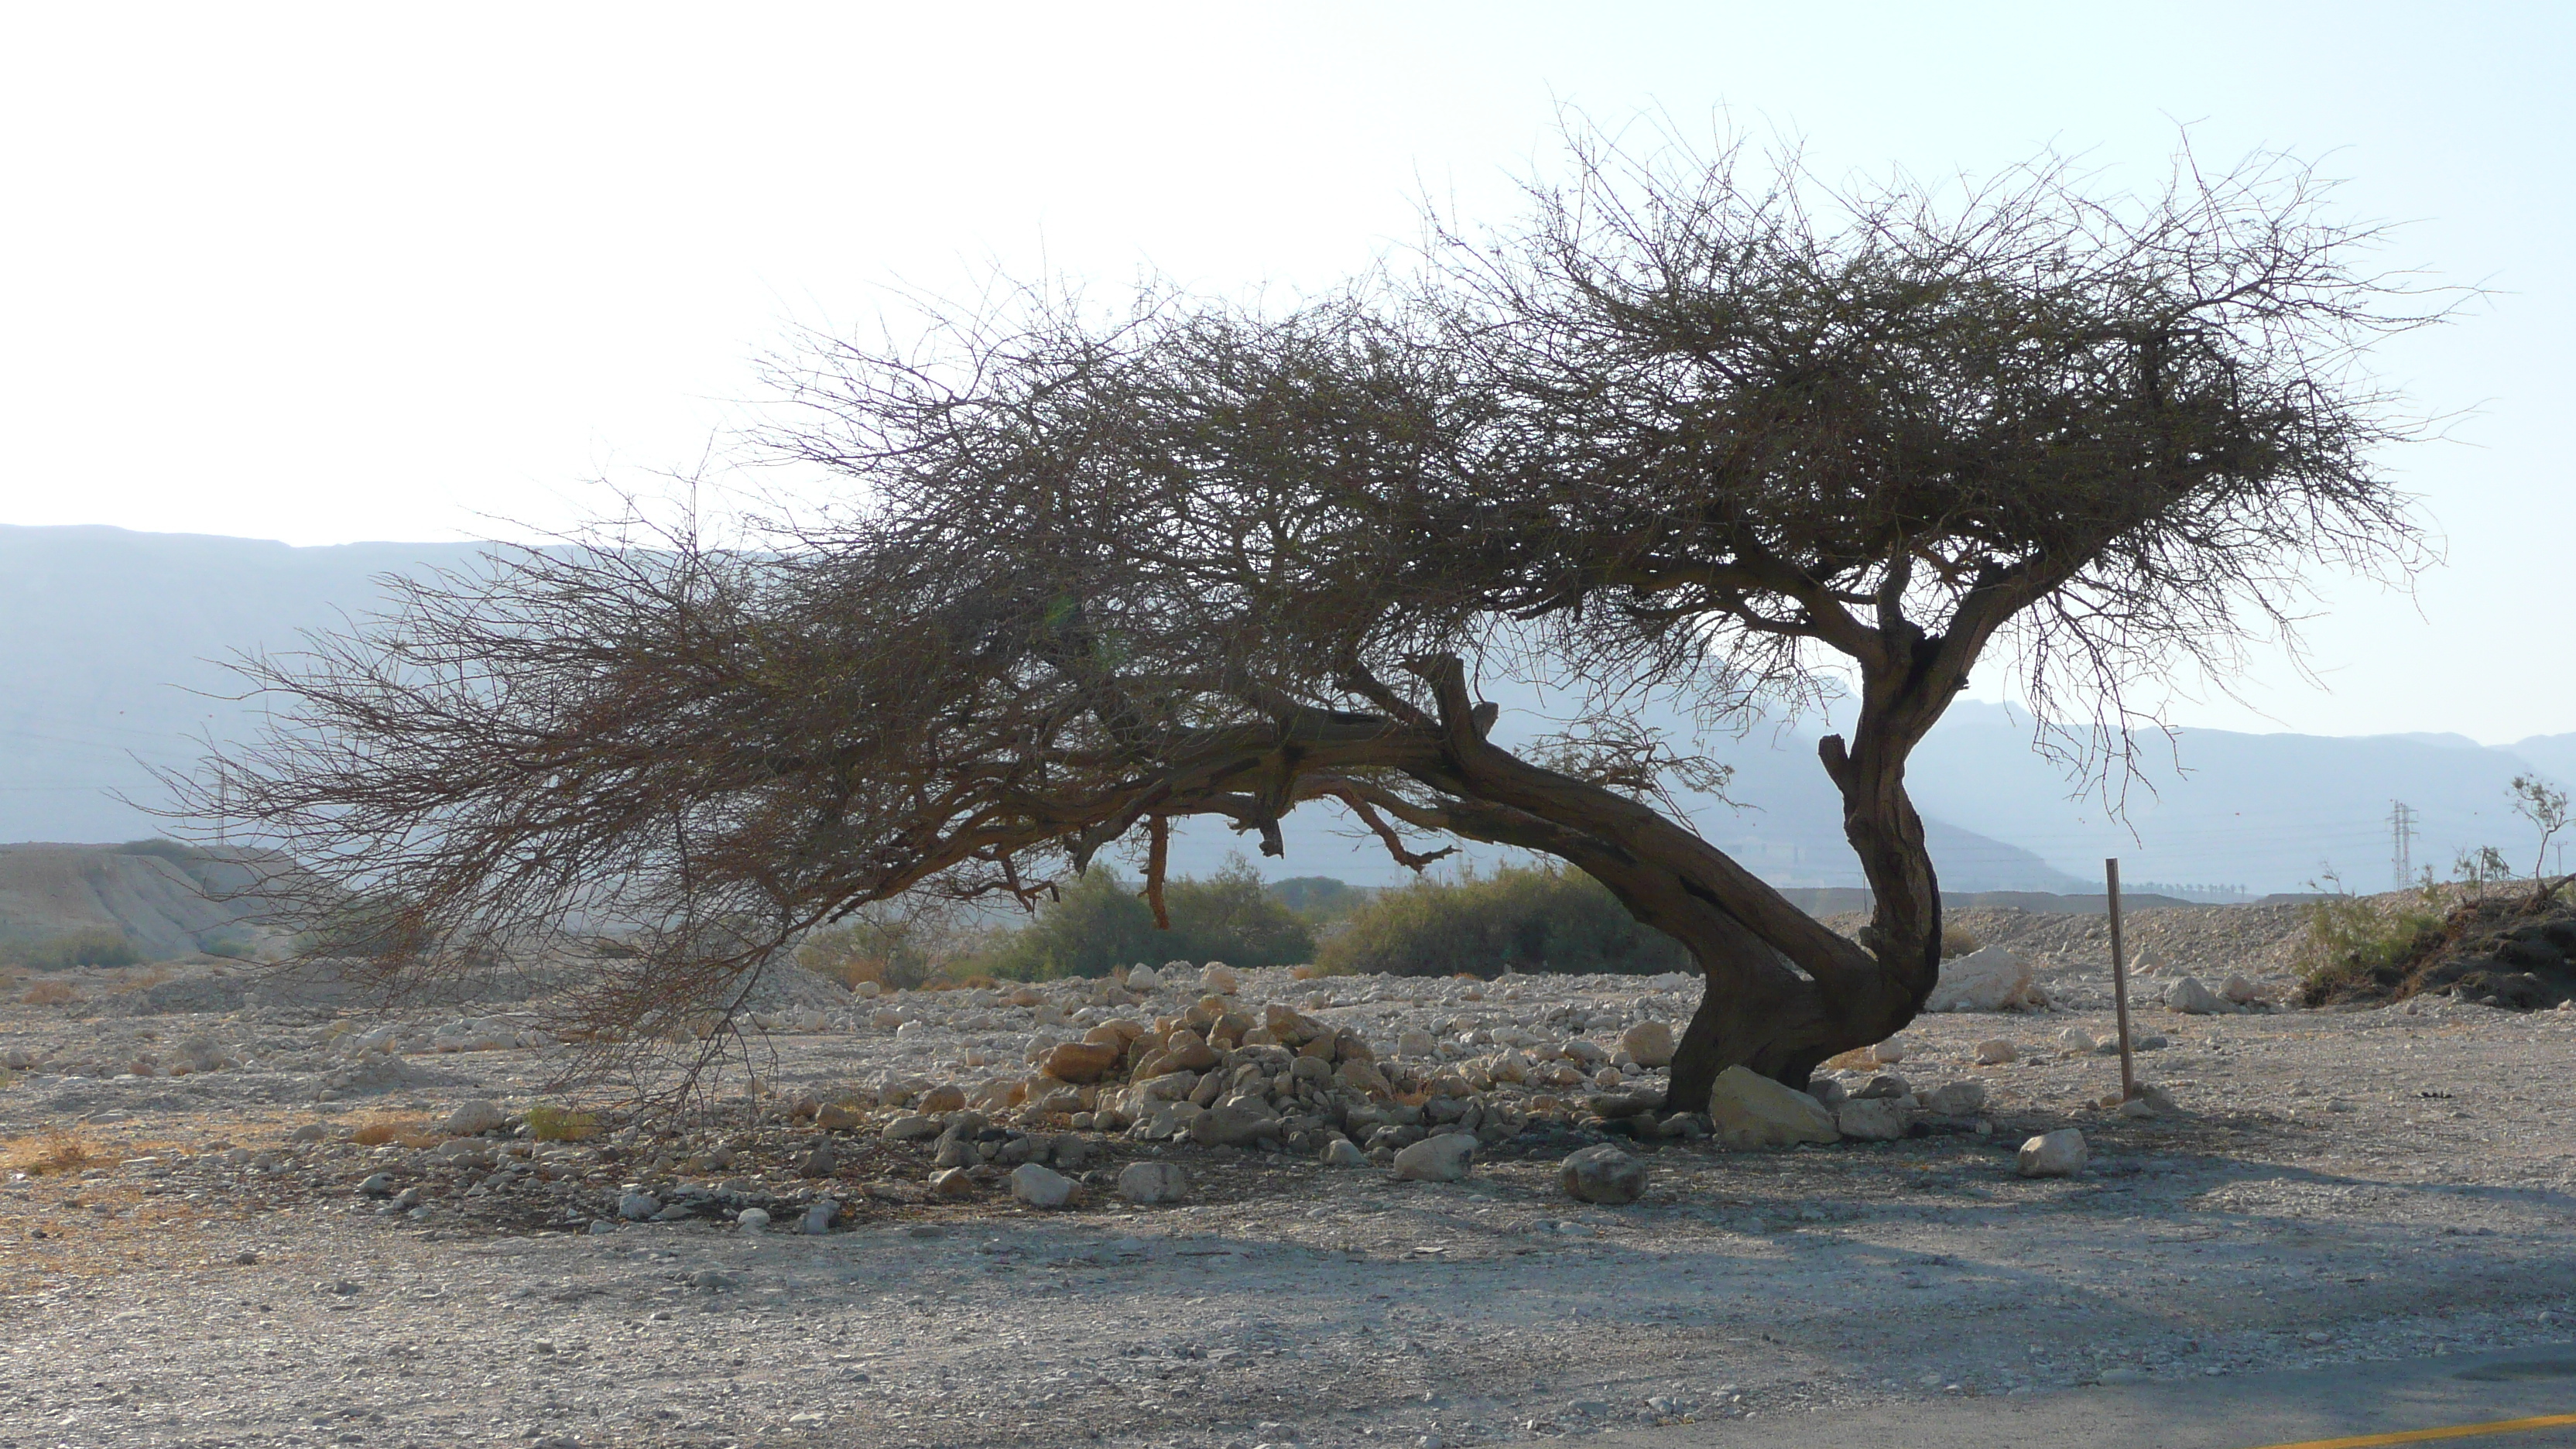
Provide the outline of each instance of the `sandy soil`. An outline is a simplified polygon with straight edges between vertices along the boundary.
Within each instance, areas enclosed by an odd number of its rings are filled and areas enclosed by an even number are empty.
[[[463,1198],[485,1171],[405,1144],[344,1141],[355,1123],[424,1124],[472,1096],[525,1107],[557,1065],[544,1048],[421,1054],[372,1082],[317,1046],[321,1011],[269,1005],[189,1015],[94,1016],[98,1001],[0,1014],[0,1049],[67,1063],[208,1036],[244,1062],[175,1079],[16,1073],[0,1100],[19,1169],[0,1190],[0,1446],[512,1443],[545,1445],[1482,1444],[1937,1396],[2077,1392],[2080,1386],[2558,1341],[2576,1307],[2576,1104],[2562,1086],[2576,1015],[2456,1006],[2189,1017],[2143,1008],[2139,1029],[2170,1040],[2138,1061],[2185,1109],[2150,1121],[2110,1113],[2117,1058],[2062,1048],[2060,1032],[2109,1033],[2094,962],[2076,938],[2043,955],[2066,1013],[1925,1018],[1898,1069],[1923,1086],[1972,1076],[1988,1084],[1987,1130],[1749,1154],[1649,1141],[1650,1194],[1621,1209],[1575,1204],[1556,1187],[1555,1160],[1597,1134],[1575,1126],[1492,1145],[1465,1184],[1400,1183],[1380,1168],[1329,1169],[1280,1154],[1103,1139],[1104,1167],[1157,1155],[1189,1166],[1198,1186],[1187,1204],[1135,1209],[1096,1189],[1088,1206],[1041,1214],[987,1188],[965,1204],[923,1202],[929,1150],[853,1131],[829,1180],[793,1175],[808,1130],[748,1121],[713,1132],[744,1149],[728,1180],[742,1200],[845,1203],[831,1234],[748,1233],[713,1216],[586,1231],[627,1182],[688,1178],[644,1162],[654,1144],[481,1142],[523,1187]],[[1242,999],[1329,997],[1315,1015],[1380,1032],[1467,1019],[1616,1036],[1621,1022],[1667,1010],[1653,981],[1535,980],[1517,1003],[1460,1001],[1456,984],[1246,973]],[[781,1095],[914,1073],[1023,1039],[1026,1013],[961,1010],[906,1039],[871,1026],[770,1038],[766,1072]],[[2018,1178],[2012,1148],[2033,1131],[2082,1127],[2093,1164],[2075,1179]],[[2185,966],[2270,971],[2251,921],[2231,948]],[[429,1193],[416,1215],[355,1190],[377,1170]],[[2024,1061],[1977,1068],[1974,1044],[2001,1035],[2025,1047]],[[76,1141],[101,1165],[57,1170],[38,1159]]]

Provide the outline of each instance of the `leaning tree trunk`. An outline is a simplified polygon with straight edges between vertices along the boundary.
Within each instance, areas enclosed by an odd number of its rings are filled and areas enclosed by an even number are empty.
[[[1478,803],[1453,809],[1444,823],[1467,834],[1555,854],[1599,880],[1641,921],[1675,938],[1691,952],[1707,978],[1702,1002],[1677,1045],[1667,1103],[1670,1110],[1703,1110],[1717,1075],[1737,1064],[1802,1089],[1816,1065],[1836,1053],[1883,1040],[1912,1020],[1930,991],[1938,970],[1939,904],[1921,823],[1903,788],[1904,757],[1929,723],[1923,690],[1868,688],[1852,751],[1836,736],[1824,741],[1824,760],[1845,801],[1845,828],[1876,895],[1872,922],[1859,943],[1840,937],[1690,830],[1622,794],[1530,764],[1486,741],[1453,667],[1435,686],[1447,739],[1438,765],[1416,771],[1426,782]]]
[[[1938,977],[1940,925],[1937,879],[1925,845],[1921,821],[1902,786],[1903,755],[1863,736],[1863,748],[1849,753],[1840,737],[1827,737],[1819,750],[1845,801],[1845,834],[1859,856],[1873,895],[1872,919],[1861,935],[1863,965],[1817,951],[1807,932],[1758,928],[1774,925],[1785,903],[1767,886],[1712,893],[1721,908],[1696,919],[1641,909],[1638,918],[1674,936],[1692,952],[1707,979],[1702,1001],[1676,1048],[1666,1109],[1703,1111],[1717,1075],[1736,1064],[1802,1090],[1816,1067],[1834,1054],[1883,1040],[1913,1020]]]
[[[1662,920],[1640,916],[1690,947],[1708,979],[1703,999],[1675,1054],[1667,1103],[1670,1110],[1701,1110],[1718,1074],[1737,1063],[1801,1090],[1817,1065],[1837,1053],[1883,1040],[1914,1019],[1937,981],[1940,958],[1940,897],[1920,818],[1903,787],[1906,759],[1954,691],[1942,686],[1934,641],[1923,641],[1899,653],[1905,667],[1865,679],[1861,712],[1850,746],[1838,735],[1820,741],[1819,758],[1844,799],[1844,829],[1872,891],[1872,920],[1860,935],[1866,969],[1813,953],[1811,940],[1767,926],[1777,912],[1756,915],[1767,903],[1742,889],[1725,903],[1751,931],[1687,934]],[[1784,983],[1776,963],[1786,962],[1805,972]],[[1757,881],[1759,896],[1778,897]]]

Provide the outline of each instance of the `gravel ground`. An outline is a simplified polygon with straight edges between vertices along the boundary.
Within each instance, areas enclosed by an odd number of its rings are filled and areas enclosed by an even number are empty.
[[[2080,923],[2040,920],[2022,935],[2064,1012],[1927,1017],[1906,1032],[1899,1071],[1921,1086],[1974,1077],[1989,1089],[1985,1118],[1897,1141],[1729,1154],[1685,1137],[1632,1142],[1653,1168],[1645,1200],[1615,1209],[1571,1202],[1554,1180],[1565,1150],[1610,1138],[1585,1114],[1530,1109],[1459,1184],[1397,1181],[1381,1167],[1325,1168],[1294,1155],[1071,1133],[1096,1176],[1085,1206],[1024,1209],[984,1174],[965,1201],[928,1197],[932,1143],[886,1143],[877,1129],[897,1108],[865,1108],[827,1178],[796,1175],[811,1128],[779,1120],[792,1098],[1011,1071],[1079,1001],[1137,1016],[1176,1011],[1196,990],[1118,1006],[1058,989],[1033,1009],[957,992],[837,1006],[826,1030],[768,1036],[759,1055],[771,1118],[734,1106],[684,1135],[541,1144],[503,1131],[449,1147],[436,1119],[474,1097],[515,1112],[547,1100],[560,1046],[349,1056],[347,1041],[386,1023],[417,1039],[455,1013],[371,1014],[339,1000],[120,1015],[142,988],[91,972],[72,1004],[0,1008],[0,1050],[41,1062],[0,1088],[0,1125],[18,1168],[0,1188],[0,1446],[502,1443],[599,1446],[897,1444],[1328,1445],[1516,1442],[1678,1420],[1753,1419],[1926,1396],[2015,1394],[2557,1341],[2569,1336],[2576,1109],[2560,1083],[2576,1012],[2518,1014],[2442,1001],[2382,1010],[2192,1016],[2144,1007],[2138,1028],[2170,1043],[2137,1059],[2182,1111],[2146,1120],[2104,1110],[2119,1064],[2060,1036],[2108,1034],[2107,987]],[[1691,991],[1672,978],[1515,978],[1510,986],[1244,972],[1238,1002],[1280,1001],[1375,1039],[1430,1030],[1463,1060],[1495,1053],[1475,1032],[1614,1044],[1629,1023],[1686,1015]],[[2180,968],[2280,989],[2279,923],[2252,909],[2138,913]],[[1185,1164],[1196,1188],[1180,1206],[1128,1207],[1096,1175],[1152,1157]],[[2073,1125],[2089,1136],[2092,1165],[2074,1179],[2018,1178],[2012,1150],[2028,1134]],[[592,1231],[632,1181],[697,1206],[689,1217]],[[784,1227],[821,1196],[844,1205],[828,1235],[744,1231],[727,1213],[768,1202]],[[151,989],[201,1006],[222,1003],[207,965]],[[419,1210],[357,1191],[377,1171],[425,1193]],[[1975,1066],[1978,1041],[2015,1039],[2021,1061]],[[157,1075],[72,1075],[144,1057]],[[484,1017],[480,1045],[536,1027]],[[872,1022],[901,1006],[919,1022],[905,1037]],[[45,1162],[78,1143],[94,1166]]]

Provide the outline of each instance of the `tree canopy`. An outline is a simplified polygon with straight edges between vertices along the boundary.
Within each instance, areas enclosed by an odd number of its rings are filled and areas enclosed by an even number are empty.
[[[1710,981],[1675,1068],[1676,1101],[1736,1061],[1798,1083],[1817,1059],[1899,1028],[1929,992],[1939,963],[1939,891],[1904,784],[1905,759],[1998,640],[2036,699],[2119,699],[2128,680],[2195,662],[2224,673],[2247,634],[2287,623],[2319,562],[2401,573],[2415,562],[2416,523],[2374,458],[2410,430],[2358,363],[2371,340],[2435,315],[2400,282],[2365,271],[2373,232],[2333,220],[2309,172],[2273,158],[2213,178],[2185,165],[2158,195],[2098,194],[2056,162],[1977,188],[1832,188],[1741,153],[1632,159],[1577,138],[1570,181],[1532,189],[1530,217],[1502,231],[1437,230],[1418,267],[1279,310],[1158,291],[1111,318],[1039,292],[998,313],[945,316],[907,347],[823,341],[787,362],[763,454],[840,480],[839,507],[728,550],[693,537],[516,554],[490,577],[416,583],[395,618],[251,670],[279,698],[279,732],[226,765],[233,817],[346,882],[412,903],[413,945],[387,971],[434,971],[468,942],[539,940],[573,916],[644,923],[641,955],[603,970],[594,1009],[628,1026],[722,1002],[797,932],[905,892],[1036,900],[1112,847],[1135,852],[1157,914],[1171,824],[1215,816],[1279,853],[1279,820],[1302,805],[1341,809],[1417,867],[1457,838],[1535,850],[1575,866],[1693,954]],[[1858,712],[1822,752],[1877,906],[1858,943],[1830,932],[1656,804],[1662,783],[1711,768],[1628,722],[1641,692],[1678,696],[1714,722],[1751,703],[1849,686]],[[1562,735],[1516,752],[1494,742],[1480,679],[1576,681],[1592,704]]]

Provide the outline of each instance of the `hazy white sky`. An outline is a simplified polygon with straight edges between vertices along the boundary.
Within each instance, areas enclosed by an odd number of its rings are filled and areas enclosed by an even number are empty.
[[[892,284],[963,296],[987,273],[1064,274],[1113,291],[1149,269],[1201,288],[1323,285],[1410,240],[1424,189],[1472,214],[1506,214],[1514,175],[1545,167],[1560,104],[1615,124],[1647,111],[1801,136],[1820,171],[1989,171],[2051,144],[2149,184],[2186,123],[2204,159],[2272,145],[2322,159],[2356,216],[2409,222],[2396,258],[2496,290],[2451,328],[2390,348],[2384,368],[2432,409],[2475,409],[2449,442],[2392,460],[2440,524],[2449,558],[2413,601],[2341,586],[2310,631],[2323,691],[2264,655],[2245,707],[2180,695],[2176,723],[2334,733],[2451,729],[2491,742],[2576,729],[2576,673],[2562,666],[2576,511],[2554,425],[2575,388],[2576,289],[2569,282],[2572,13],[2566,6],[1405,5],[584,6],[15,6],[0,22],[0,519],[332,541],[479,536],[495,515],[556,527],[602,501],[584,482],[691,466],[743,418],[755,358],[797,326],[857,327],[880,313]]]

